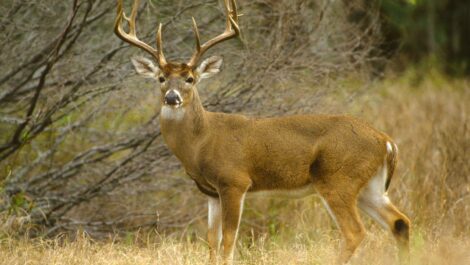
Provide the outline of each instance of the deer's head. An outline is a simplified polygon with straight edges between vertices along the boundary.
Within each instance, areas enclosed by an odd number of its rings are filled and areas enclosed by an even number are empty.
[[[154,79],[159,85],[161,90],[161,102],[163,107],[168,107],[174,109],[183,108],[191,103],[197,93],[196,84],[202,79],[210,77],[219,72],[222,64],[222,58],[217,56],[213,56],[205,60],[200,63],[200,59],[207,50],[219,43],[239,35],[238,20],[237,10],[235,0],[224,0],[227,20],[225,32],[201,45],[197,25],[193,17],[193,29],[196,40],[196,48],[190,60],[186,63],[168,62],[165,58],[162,47],[162,25],[160,24],[158,28],[156,40],[157,45],[156,49],[137,38],[136,33],[135,22],[139,5],[139,1],[135,0],[132,9],[131,16],[127,17],[123,11],[122,0],[118,0],[118,4],[117,15],[114,28],[115,33],[123,40],[146,51],[151,54],[154,61],[143,57],[132,58],[132,62],[137,72],[141,75],[145,77]],[[129,28],[129,34],[123,31],[122,24],[123,19],[127,21]]]

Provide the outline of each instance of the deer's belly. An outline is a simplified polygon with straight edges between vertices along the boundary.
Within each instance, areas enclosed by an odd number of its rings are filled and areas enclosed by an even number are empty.
[[[263,190],[249,191],[248,194],[251,197],[263,197],[284,198],[288,198],[293,199],[302,198],[316,193],[316,191],[312,183],[304,186],[287,189],[277,189]]]

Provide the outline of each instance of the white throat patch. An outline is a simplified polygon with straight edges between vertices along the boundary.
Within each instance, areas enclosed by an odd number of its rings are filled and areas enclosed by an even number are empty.
[[[165,119],[178,121],[182,119],[183,119],[185,112],[184,108],[179,107],[177,108],[172,107],[164,105],[165,106],[162,106],[160,114],[161,118]]]

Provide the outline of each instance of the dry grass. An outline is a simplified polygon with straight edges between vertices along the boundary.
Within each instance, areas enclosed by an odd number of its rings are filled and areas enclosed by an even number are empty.
[[[72,241],[59,238],[51,240],[5,239],[1,241],[0,264],[18,265],[23,264],[67,264],[71,265],[102,264],[112,265],[117,264],[185,264],[190,265],[207,264],[208,260],[206,243],[201,239],[193,242],[170,238],[163,239],[158,243],[96,242],[82,235]],[[336,257],[338,241],[336,236],[324,236],[316,240],[306,239],[301,237],[293,238],[285,242],[278,242],[263,237],[254,242],[246,243],[239,242],[237,252],[238,264],[277,264],[281,265],[294,264],[331,264]],[[412,264],[427,264],[431,265],[456,264],[470,264],[470,240],[454,238],[425,238],[426,234],[414,234],[412,241]],[[380,264],[387,265],[396,264],[394,241],[384,232],[374,228],[368,232],[367,238],[350,264]]]
[[[399,79],[388,80],[375,85],[371,93],[358,98],[348,111],[369,121],[376,127],[390,134],[396,141],[400,150],[399,167],[393,179],[390,194],[393,200],[412,220],[414,225],[411,238],[412,264],[470,264],[470,166],[468,162],[468,151],[470,147],[470,82],[463,80],[449,80],[431,71],[425,80],[418,80],[414,73]],[[0,238],[0,264],[207,264],[207,249],[204,239],[204,223],[200,221],[184,230],[163,237],[152,233],[133,234],[128,237],[105,241],[95,241],[80,233],[74,240],[59,238],[49,240],[20,238],[4,234]],[[238,264],[331,264],[338,252],[339,238],[338,231],[332,227],[332,223],[316,197],[292,201],[248,200],[237,252]],[[374,224],[369,219],[365,218],[369,233],[351,264],[397,264],[395,243],[391,235]],[[343,97],[335,94],[336,99]]]

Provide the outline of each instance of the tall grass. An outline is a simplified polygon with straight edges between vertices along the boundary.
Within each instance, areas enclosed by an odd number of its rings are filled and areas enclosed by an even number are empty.
[[[195,265],[208,264],[207,247],[203,239],[198,239],[194,242],[167,237],[161,238],[157,242],[150,240],[123,242],[115,241],[111,239],[106,242],[95,242],[84,234],[80,234],[73,240],[59,237],[51,240],[37,239],[3,239],[0,244],[0,264],[17,265],[29,264],[34,265],[50,264],[87,265],[118,265],[130,264]],[[248,265],[332,264],[338,253],[338,236],[331,231],[320,238],[315,239],[307,239],[300,236],[281,242],[263,236],[249,243],[239,241],[236,254],[237,264]],[[470,263],[470,240],[466,238],[443,238],[435,237],[423,239],[427,234],[420,233],[413,234],[411,249],[412,253],[411,264],[422,265],[461,265]],[[368,232],[368,236],[351,261],[351,264],[361,264],[388,265],[397,264],[393,240],[384,232],[375,227]]]

